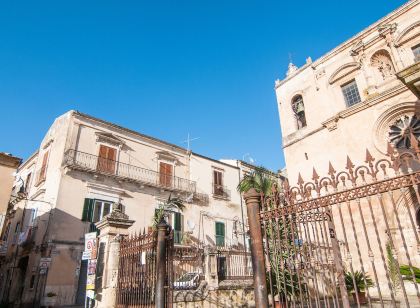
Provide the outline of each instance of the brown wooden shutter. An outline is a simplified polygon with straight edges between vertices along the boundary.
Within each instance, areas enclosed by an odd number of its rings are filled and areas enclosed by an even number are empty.
[[[100,144],[98,161],[97,170],[100,171],[108,173],[115,173],[116,155],[116,149],[102,145],[101,146]]]
[[[221,196],[223,195],[223,184],[222,173],[221,171],[213,170],[213,190],[214,194]]]
[[[167,187],[172,186],[173,168],[174,167],[170,164],[164,163],[165,162],[160,162],[159,168],[160,180],[160,185],[167,186]]]
[[[43,156],[42,165],[40,171],[38,182],[45,180],[46,176],[46,170],[48,161],[49,151],[46,151]]]

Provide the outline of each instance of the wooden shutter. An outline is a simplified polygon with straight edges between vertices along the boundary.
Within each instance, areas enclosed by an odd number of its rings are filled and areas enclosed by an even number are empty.
[[[220,171],[214,170],[213,173],[213,188],[214,194],[215,194],[219,196],[223,196],[223,173]]]
[[[171,164],[163,163],[165,162],[160,162],[159,167],[159,171],[160,185],[162,185],[168,187],[172,186],[173,167]]]
[[[48,159],[49,153],[49,151],[48,151],[44,153],[42,161],[42,165],[40,170],[37,182],[39,183],[40,182],[44,180],[45,180],[46,176],[46,171]]]
[[[100,171],[108,173],[115,173],[116,155],[116,149],[104,145],[100,145],[97,170]]]
[[[82,221],[87,221],[92,222],[93,217],[94,203],[94,199],[85,198],[84,203],[84,205],[82,215]]]

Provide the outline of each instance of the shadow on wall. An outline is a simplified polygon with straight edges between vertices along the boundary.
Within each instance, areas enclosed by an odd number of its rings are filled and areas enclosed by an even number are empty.
[[[84,304],[86,284],[86,267],[81,270],[81,258],[84,247],[84,233],[89,232],[90,224],[59,209],[52,209],[39,216],[31,224],[29,219],[24,218],[22,233],[14,246],[9,235],[9,262],[1,264],[1,274],[4,278],[0,285],[3,290],[2,303],[16,304],[20,307],[38,307],[48,301],[55,305],[63,305]],[[51,258],[51,262],[46,272],[40,271],[40,258]],[[17,209],[13,219],[21,220],[23,209]],[[31,210],[26,208],[24,217],[30,217]]]

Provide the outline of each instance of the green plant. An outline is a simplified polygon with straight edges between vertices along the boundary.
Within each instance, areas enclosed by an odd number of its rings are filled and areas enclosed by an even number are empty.
[[[353,275],[351,272],[346,272],[345,276],[345,280],[346,288],[348,292],[355,293],[364,292],[366,289],[374,286],[373,280],[371,279],[369,275],[365,274],[361,271],[355,271]]]
[[[268,221],[265,225],[265,233],[266,247],[271,270],[266,274],[267,284],[273,296],[279,295],[281,301],[288,296],[297,296],[301,290],[303,293],[306,287],[302,284],[299,285],[299,280],[295,269],[297,258],[296,245],[295,240],[298,239],[297,228],[294,215],[288,215],[281,217],[278,221],[272,220]],[[244,176],[237,188],[239,192],[243,193],[248,191],[252,188],[266,197],[271,195],[274,182],[272,177],[270,171],[263,167],[257,167],[254,171]],[[273,209],[279,205],[273,203],[265,205]]]
[[[387,265],[392,291],[395,296],[401,287],[401,285],[399,277],[399,269],[397,260],[394,257],[392,252],[392,248],[390,243],[389,240],[386,244],[387,261]]]
[[[245,175],[238,185],[237,190],[242,193],[246,192],[253,188],[258,192],[267,195],[271,194],[271,189],[273,182],[271,178],[269,177],[270,171],[264,167],[260,166],[255,168],[251,173]]]
[[[152,219],[152,223],[153,229],[156,229],[157,225],[163,220],[165,215],[165,211],[167,211],[174,208],[178,209],[181,211],[183,211],[185,207],[182,200],[181,199],[176,197],[172,198],[171,194],[170,194],[167,200],[156,209],[154,215]]]
[[[57,296],[57,294],[53,292],[49,292],[45,295],[48,297],[53,297]]]
[[[413,282],[413,278],[412,273],[409,266],[407,265],[401,265],[400,268],[400,272],[402,276],[403,280],[409,280],[412,282]],[[414,274],[416,282],[416,283],[420,283],[420,269],[416,267],[412,267]]]

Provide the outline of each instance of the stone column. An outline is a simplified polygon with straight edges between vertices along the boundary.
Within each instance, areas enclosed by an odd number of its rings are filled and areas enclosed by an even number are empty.
[[[165,308],[165,293],[166,271],[166,261],[167,255],[166,257],[167,248],[166,248],[168,229],[168,225],[162,217],[162,221],[157,225],[157,233],[158,231],[157,242],[156,263],[157,277],[155,295],[155,308]]]
[[[205,279],[207,282],[209,287],[215,289],[219,288],[218,287],[218,283],[217,262],[217,252],[209,247],[208,246],[205,250]]]
[[[119,263],[119,254],[120,242],[123,237],[128,235],[128,228],[132,226],[135,220],[129,220],[129,217],[118,209],[114,209],[112,213],[104,217],[100,222],[96,223],[96,227],[101,231],[98,240],[100,249],[104,249],[103,259],[102,286],[96,286],[98,293],[96,297],[96,307],[112,307],[115,305]]]
[[[244,195],[245,202],[247,207],[247,211],[251,241],[251,252],[253,272],[255,303],[257,308],[268,308],[268,296],[266,280],[265,258],[264,253],[260,219],[260,194],[256,192],[256,190],[252,188],[246,193]]]

